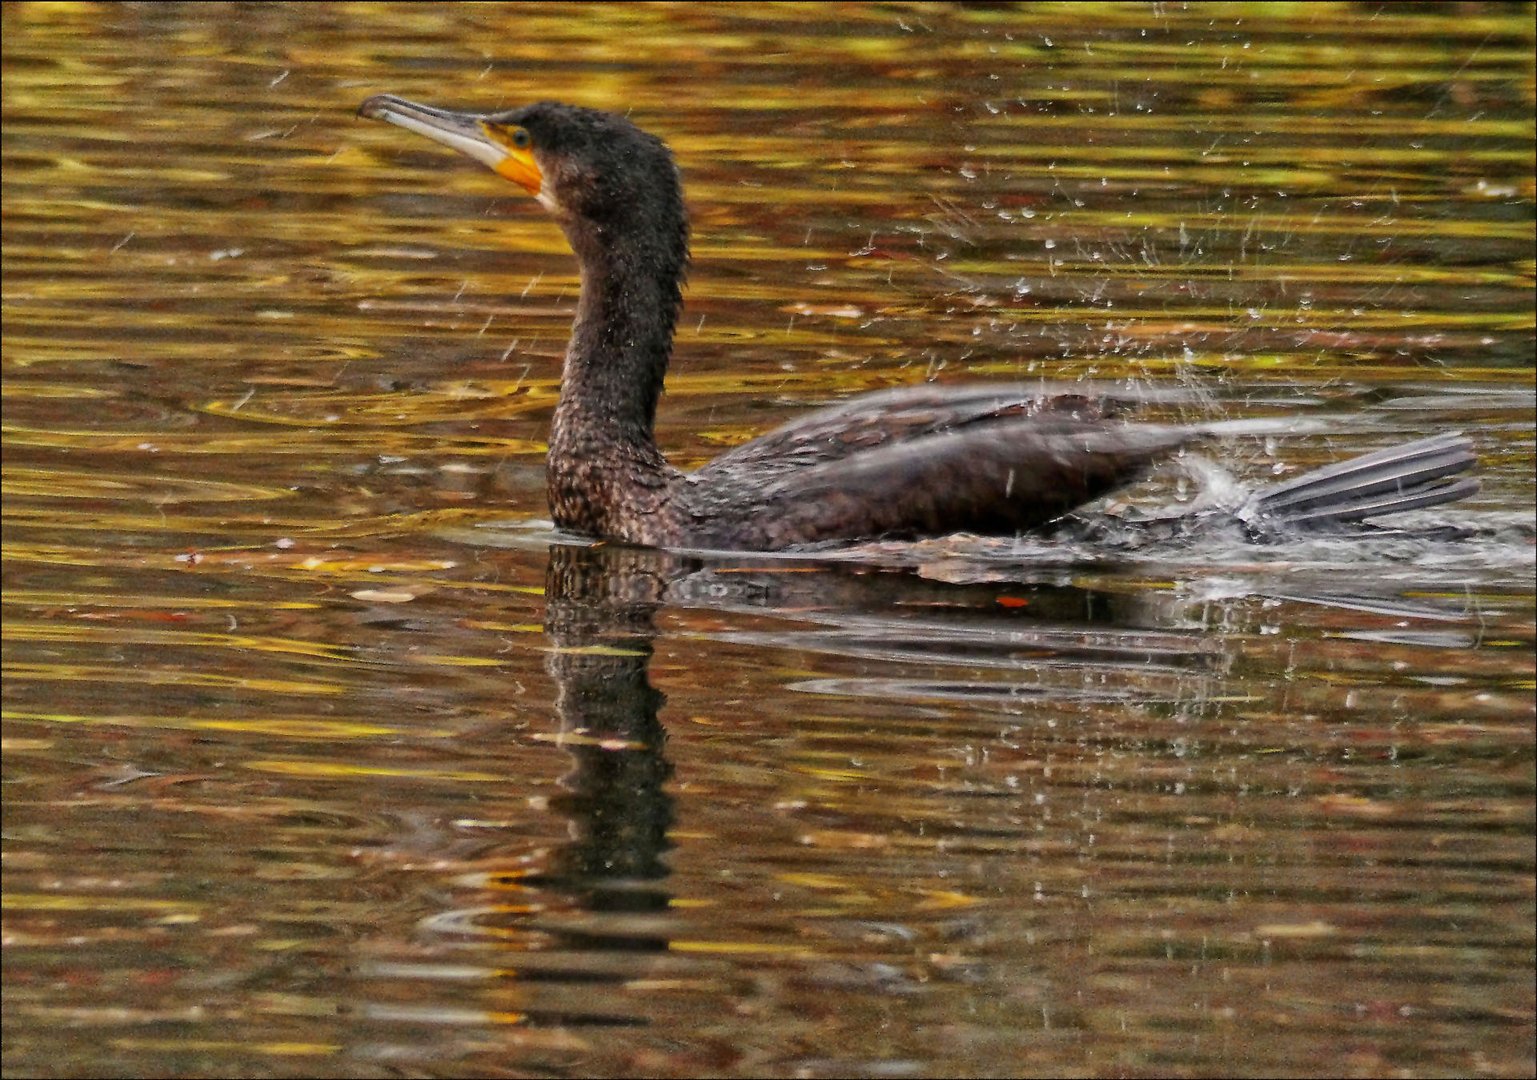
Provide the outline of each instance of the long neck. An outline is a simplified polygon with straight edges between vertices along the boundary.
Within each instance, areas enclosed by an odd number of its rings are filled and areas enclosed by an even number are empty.
[[[656,235],[617,237],[573,229],[568,231],[581,266],[581,291],[564,369],[555,436],[561,436],[583,417],[601,423],[626,450],[654,450],[654,418],[671,351],[674,329],[681,300],[679,283],[683,270],[681,253]]]
[[[655,444],[654,421],[681,300],[680,283],[687,260],[686,232],[681,220],[675,232],[644,230],[613,234],[590,222],[569,225],[566,231],[581,266],[581,293],[563,373],[560,398],[552,424],[548,464],[551,508],[558,525],[588,532],[631,539],[637,519],[660,511],[674,477]]]

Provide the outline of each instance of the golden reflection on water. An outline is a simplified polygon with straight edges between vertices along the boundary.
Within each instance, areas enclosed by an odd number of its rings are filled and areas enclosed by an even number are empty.
[[[397,1071],[708,1075],[1140,1073],[1531,1074],[1533,608],[1530,535],[1532,436],[1534,38],[1530,5],[901,5],[137,6],[14,4],[4,7],[4,420],[7,1069],[34,1075],[389,1075]],[[1296,416],[1326,422],[1328,434],[1224,447],[1224,465],[1251,480],[1443,427],[1475,434],[1485,490],[1458,512],[1501,538],[1426,550],[1197,552],[1139,567],[937,549],[827,563],[708,564],[547,545],[540,464],[578,279],[559,231],[513,189],[445,153],[351,118],[376,91],[490,110],[544,95],[626,110],[674,145],[689,189],[696,259],[658,433],[677,462],[693,466],[822,400],[927,379],[1137,379],[1171,392],[1150,414]]]

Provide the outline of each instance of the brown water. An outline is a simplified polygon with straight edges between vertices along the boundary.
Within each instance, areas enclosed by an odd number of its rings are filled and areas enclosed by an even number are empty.
[[[4,6],[5,1074],[9,1076],[324,1076],[1533,1075],[1533,35],[1530,5],[966,6],[8,6]],[[1432,517],[1472,536],[1246,546],[1221,538],[1128,556],[1010,540],[889,547],[819,560],[693,559],[556,542],[544,518],[541,454],[577,278],[557,229],[493,175],[391,127],[353,121],[356,103],[379,91],[487,110],[543,96],[626,110],[672,143],[686,172],[697,258],[659,435],[684,465],[848,392],[932,379],[1133,379],[1166,399],[1146,413],[1290,419],[1295,435],[1236,439],[1207,453],[1244,483],[1448,427],[1478,441],[1483,492]],[[1142,495],[1178,498],[1189,482],[1173,475]]]

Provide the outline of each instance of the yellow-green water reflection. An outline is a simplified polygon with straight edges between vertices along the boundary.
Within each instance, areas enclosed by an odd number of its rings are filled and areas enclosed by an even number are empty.
[[[7,5],[4,10],[5,1069],[18,1075],[1385,1075],[1532,1073],[1532,642],[1533,29],[1530,5],[372,5]],[[1315,434],[1217,448],[1224,466],[1249,481],[1445,427],[1475,435],[1485,489],[1456,512],[1481,538],[1462,545],[1190,553],[1088,565],[1001,545],[888,552],[860,561],[713,564],[547,545],[541,461],[577,279],[559,231],[514,189],[441,151],[351,117],[378,91],[489,110],[544,96],[628,111],[675,147],[689,188],[696,256],[659,435],[677,462],[694,465],[819,401],[924,379],[1139,379],[1170,394],[1150,414],[1299,417]]]

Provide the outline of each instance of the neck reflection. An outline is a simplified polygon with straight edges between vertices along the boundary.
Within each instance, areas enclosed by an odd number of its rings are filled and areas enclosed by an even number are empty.
[[[546,667],[555,681],[560,744],[574,762],[551,806],[569,818],[573,841],[553,854],[544,882],[561,888],[580,906],[592,914],[644,915],[665,913],[671,896],[663,884],[669,872],[664,860],[675,807],[665,786],[673,771],[665,756],[666,735],[657,715],[666,697],[650,684],[648,672],[656,629],[653,621],[670,579],[687,570],[681,558],[653,551],[602,545],[591,547],[551,546],[546,583],[546,633],[552,647]],[[603,948],[666,949],[663,928],[625,921],[606,925],[602,933],[567,932],[568,938],[600,938]]]

